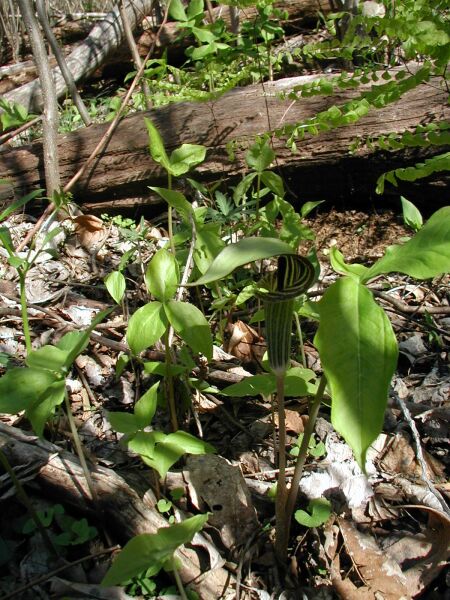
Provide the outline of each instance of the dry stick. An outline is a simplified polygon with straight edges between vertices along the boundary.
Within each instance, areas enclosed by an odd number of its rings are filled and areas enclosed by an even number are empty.
[[[415,422],[404,400],[396,393],[395,398],[400,407],[407,422],[411,430],[414,440],[416,448],[416,455],[422,470],[421,477],[431,493],[435,496],[442,508],[442,511],[448,516],[450,516],[450,509],[442,495],[436,488],[428,476],[427,471],[427,465],[424,457],[420,437]]]
[[[44,43],[30,0],[18,0],[19,7],[30,39],[33,55],[42,89],[44,107],[43,116],[43,148],[45,177],[48,197],[51,198],[55,192],[60,190],[59,153],[56,138],[58,126],[58,109],[51,71],[49,65]]]
[[[119,4],[119,9],[123,25],[125,35],[135,66],[137,70],[142,67],[142,63],[133,34],[124,4],[125,0],[121,0]],[[145,100],[145,104],[147,109],[151,108],[150,93],[147,81],[143,78],[141,86]]]
[[[36,124],[42,119],[41,114],[33,119],[25,123],[20,127],[1,136],[0,137],[0,145],[3,145],[16,136],[27,130],[27,129]]]
[[[55,57],[74,103],[77,108],[84,123],[87,127],[91,124],[91,120],[85,105],[79,93],[71,72],[67,66],[64,56],[59,47],[58,43],[50,26],[48,20],[44,0],[36,0],[36,6],[39,19],[41,25]]]
[[[88,560],[99,557],[106,554],[110,554],[120,549],[120,546],[116,545],[100,551],[92,553],[88,555],[59,567],[42,576],[37,578],[18,588],[12,592],[6,595],[1,597],[1,600],[9,600],[30,589],[37,585],[44,583],[57,574],[66,570],[69,568],[76,566]]]

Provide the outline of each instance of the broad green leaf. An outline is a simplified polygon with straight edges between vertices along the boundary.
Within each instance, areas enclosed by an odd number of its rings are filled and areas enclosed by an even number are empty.
[[[25,361],[28,367],[35,369],[40,369],[57,372],[64,375],[67,370],[66,367],[66,363],[68,355],[68,351],[63,350],[58,347],[50,345],[46,345],[29,353]]]
[[[270,189],[274,194],[278,196],[283,197],[285,192],[282,178],[277,174],[270,171],[264,171],[261,175],[261,179],[264,185]]]
[[[304,218],[315,208],[321,204],[326,201],[310,201],[303,204],[300,211],[301,217]]]
[[[233,199],[236,204],[240,204],[242,200],[252,184],[253,180],[257,177],[257,173],[253,172],[244,176],[238,184],[235,189],[233,195]]]
[[[158,130],[150,119],[144,118],[147,127],[149,138],[149,148],[152,159],[163,167],[167,172],[171,172],[170,169],[170,161],[165,149],[163,141],[160,134]],[[173,2],[176,0],[170,0]]]
[[[343,275],[347,275],[357,280],[364,276],[369,269],[363,265],[357,264],[346,264],[343,254],[334,246],[330,248],[330,260],[332,268],[338,273]]]
[[[317,390],[316,375],[312,370],[299,367],[292,367],[286,372],[285,379],[285,396],[302,396],[315,395]]]
[[[169,301],[175,295],[179,282],[179,269],[178,264],[174,256],[163,247],[155,253],[147,267],[145,275],[145,281],[147,289],[155,298],[161,302]]]
[[[107,416],[113,430],[122,433],[134,433],[141,429],[140,425],[136,416],[133,414],[122,412],[111,412],[107,411]]]
[[[196,353],[201,353],[205,355],[208,360],[212,360],[212,337],[209,324],[201,311],[196,307],[189,303],[171,300],[164,305],[164,307],[167,317],[174,329],[192,350]]]
[[[219,226],[214,223],[202,227],[197,232],[195,243],[194,259],[197,269],[203,274],[208,268],[214,259],[223,248],[224,247],[224,243],[219,233]]]
[[[248,150],[245,157],[248,167],[260,174],[269,167],[275,158],[275,153],[269,144],[267,140],[263,141],[258,141]]]
[[[182,0],[170,0],[169,11],[169,15],[174,19],[178,21],[184,22],[188,21]]]
[[[295,518],[298,523],[307,527],[319,527],[327,521],[331,513],[331,504],[326,498],[318,498],[310,501],[308,505],[308,512],[301,510],[296,511],[294,515]]]
[[[151,452],[141,453],[142,460],[147,464],[158,471],[160,477],[164,478],[171,466],[177,462],[184,454],[202,454],[214,452],[214,448],[205,442],[183,431],[178,431],[162,438],[156,442]],[[129,443],[129,447],[136,451],[136,447],[133,443],[133,448]]]
[[[208,520],[208,514],[200,514],[166,528],[159,528],[156,534],[142,534],[130,539],[114,562],[101,583],[102,586],[109,586],[118,585],[140,574],[151,566],[156,567],[155,575],[163,567],[165,562],[170,558],[178,547],[191,541],[196,533],[200,531]]]
[[[55,383],[56,377],[51,371],[45,371],[40,369],[26,368],[14,368],[7,371],[0,379],[0,413],[15,414],[34,405],[50,386]]]
[[[176,178],[186,173],[191,169],[204,161],[206,154],[206,147],[204,146],[192,144],[182,144],[179,148],[175,149],[171,154],[169,161],[170,161],[170,171]]]
[[[131,317],[129,321],[126,338],[131,350],[135,354],[139,354],[140,352],[156,343],[162,337],[167,325],[167,321],[161,302],[150,302],[136,311]]]
[[[64,336],[57,345],[58,348],[69,351],[66,361],[66,368],[69,368],[72,364],[77,356],[81,354],[89,344],[90,337],[92,332],[99,323],[115,309],[112,307],[99,312],[98,312],[92,321],[88,329],[81,332],[70,332]]]
[[[401,199],[402,206],[403,218],[405,224],[416,232],[420,230],[423,225],[423,220],[422,216],[420,212],[414,204],[402,196]]]
[[[264,397],[267,397],[274,393],[276,389],[276,380],[274,375],[267,373],[244,378],[242,381],[231,385],[222,390],[221,393],[228,396],[239,397],[260,395]]]
[[[180,192],[174,190],[170,190],[165,188],[155,187],[148,187],[157,193],[173,208],[178,211],[180,215],[186,223],[189,223],[190,217],[193,213],[193,210],[191,205],[187,200],[185,196]]]
[[[240,382],[230,385],[220,392],[225,395],[238,397],[259,395],[267,397],[276,392],[276,379],[274,375],[270,373],[267,373],[245,378]],[[285,381],[285,396],[301,396],[312,395],[316,392],[317,385],[312,383],[315,379],[315,375],[313,371],[299,367],[293,367],[286,372]]]
[[[186,371],[186,367],[184,365],[174,364],[167,365],[165,362],[150,361],[143,363],[144,371],[149,374],[154,374],[159,375],[166,378],[169,372],[172,376],[176,376]]]
[[[434,213],[423,227],[406,244],[392,246],[386,250],[385,255],[374,264],[367,272],[362,281],[366,281],[378,275],[391,272],[401,272],[418,279],[428,279],[450,271],[450,206],[446,206]]]
[[[170,468],[185,454],[184,450],[175,444],[169,444],[164,441],[155,445],[151,454],[141,454],[141,458],[145,464],[146,464],[157,471],[161,478],[165,478]],[[131,445],[128,446],[132,449]]]
[[[203,16],[204,8],[204,0],[190,0],[187,11],[187,15],[189,19],[193,19],[198,16],[201,15]]]
[[[113,299],[119,305],[124,295],[126,288],[126,283],[125,278],[122,272],[118,271],[113,271],[106,276],[104,280],[105,285],[107,290]]]
[[[7,250],[8,254],[12,255],[14,253],[14,249],[11,235],[10,231],[8,227],[0,227],[0,242],[4,247]]]
[[[135,404],[134,413],[135,416],[140,429],[143,429],[151,423],[157,407],[157,393],[159,385],[159,382],[157,382],[145,392]]]
[[[31,407],[26,409],[26,414],[32,426],[35,433],[40,437],[42,437],[44,428],[47,421],[54,413],[55,407],[60,405],[64,401],[66,384],[64,379],[60,381],[55,381],[46,391],[42,393],[37,402]]]
[[[4,210],[0,214],[0,222],[4,220],[11,214],[33,199],[42,194],[43,190],[39,189],[34,191],[19,199],[15,201]],[[6,180],[0,180],[0,184],[5,181]]]
[[[211,453],[215,452],[214,447],[206,442],[182,430],[167,435],[164,444],[175,446],[183,450],[183,453],[199,455],[207,453]]]
[[[248,263],[283,254],[295,254],[295,252],[289,244],[275,238],[248,237],[243,239],[236,243],[225,247],[216,257],[205,274],[195,282],[188,285],[200,285],[210,283],[222,279],[228,275],[238,267],[248,264]]]
[[[141,456],[141,458],[153,456],[156,442],[163,442],[166,436],[163,432],[157,431],[147,432],[141,431],[137,431],[128,442],[128,448]]]
[[[384,311],[378,306],[370,292],[362,285],[350,278],[342,278],[328,288],[318,306],[320,320],[315,342],[331,392],[332,404],[332,422],[334,427],[344,438],[351,447],[359,466],[364,469],[366,452],[370,445],[380,433],[387,401],[389,386],[396,367],[398,352],[397,341],[391,325]]]

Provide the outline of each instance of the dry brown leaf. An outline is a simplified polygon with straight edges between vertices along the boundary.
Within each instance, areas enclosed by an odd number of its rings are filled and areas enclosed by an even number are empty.
[[[263,339],[252,327],[242,321],[239,320],[228,325],[227,330],[229,337],[224,344],[225,351],[234,356],[245,363],[252,362],[260,362],[266,349]]]
[[[333,585],[338,593],[347,600],[406,600],[412,598],[407,586],[406,579],[397,563],[378,547],[373,537],[359,531],[352,522],[342,519],[338,519],[338,524],[348,553],[363,584],[362,588],[358,587],[348,578],[343,578],[340,569],[339,554],[333,559],[331,576]]]
[[[104,241],[107,234],[107,230],[104,225],[103,221],[94,215],[78,215],[74,220],[76,227],[76,232],[82,247],[91,252],[98,250],[100,246]]]
[[[231,465],[227,460],[217,455],[208,454],[199,456],[189,456],[183,473],[188,485],[189,492],[192,503],[201,510],[209,510],[213,513],[208,522],[219,530],[224,546],[230,549],[245,544],[259,526],[249,491],[239,467]]]
[[[410,564],[415,561],[413,565],[404,572],[408,588],[413,597],[420,594],[439,574],[446,565],[450,554],[450,518],[440,511],[420,505],[406,505],[402,508],[424,510],[429,514],[428,525],[423,534],[414,536],[406,535],[390,546],[387,551],[400,565],[404,563]]]

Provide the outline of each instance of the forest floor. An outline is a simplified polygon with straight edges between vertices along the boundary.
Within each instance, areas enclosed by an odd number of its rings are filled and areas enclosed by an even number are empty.
[[[274,508],[271,492],[277,475],[271,403],[258,397],[232,398],[221,396],[220,389],[258,371],[262,333],[248,326],[245,310],[232,315],[231,334],[236,326],[244,333],[237,344],[215,349],[214,362],[194,371],[210,384],[209,392],[200,392],[179,410],[181,427],[213,445],[223,462],[199,455],[177,462],[161,485],[135,454],[128,453],[109,424],[108,411],[129,411],[152,379],[130,363],[118,377],[114,374],[119,355],[126,353],[127,314],[132,314],[144,301],[141,265],[146,263],[166,233],[149,223],[150,237],[141,242],[140,262],[131,263],[126,270],[128,290],[125,314],[118,308],[100,325],[87,350],[77,358],[68,382],[72,409],[91,469],[103,466],[118,472],[156,512],[157,500],[172,497],[172,502],[158,508],[168,518],[210,509],[215,524],[204,531],[223,565],[236,579],[224,597],[257,598],[376,598],[379,591],[386,600],[407,597],[435,599],[450,598],[449,572],[446,566],[450,517],[441,504],[450,497],[449,472],[450,310],[449,277],[418,283],[398,275],[385,278],[374,291],[392,321],[400,346],[400,359],[392,384],[383,430],[369,453],[367,477],[361,473],[348,446],[332,429],[328,407],[322,407],[300,489],[299,507],[306,509],[311,498],[327,497],[333,512],[324,525],[307,527],[296,522],[290,539],[288,583],[280,584],[271,543]],[[58,481],[49,486],[33,471],[21,479],[36,506],[46,515],[48,533],[59,541],[60,559],[70,562],[86,557],[83,563],[64,572],[46,576],[56,565],[4,475],[0,477],[1,514],[0,519],[0,596],[7,598],[84,598],[175,597],[168,578],[145,578],[113,593],[98,586],[111,560],[94,555],[121,537],[90,513],[88,525],[80,520],[88,515],[82,508],[58,502]],[[67,231],[55,257],[43,254],[26,277],[34,347],[55,342],[67,331],[88,326],[97,311],[114,305],[102,281],[114,269],[130,245],[130,228],[117,227],[117,221],[102,222],[93,217],[79,223],[78,233]],[[334,209],[321,211],[304,222],[315,232],[323,285],[333,280],[328,258],[330,246],[337,245],[348,261],[374,261],[389,246],[412,234],[402,223],[401,215],[388,210],[370,212]],[[0,253],[0,352],[19,365],[25,354],[16,272]],[[290,474],[293,455],[306,421],[307,399],[291,397],[286,409]],[[76,453],[66,418],[61,410],[45,431],[45,437],[63,450]],[[320,372],[320,363],[312,342],[315,326],[304,323],[306,366]],[[33,219],[24,214],[7,220],[14,241],[19,242],[33,226]],[[22,414],[0,416],[3,424],[30,431]],[[153,428],[170,431],[166,410],[158,409]],[[236,500],[238,494],[251,498],[245,515]],[[146,355],[153,361],[163,356],[163,348],[158,346]],[[223,482],[214,489],[206,486],[207,474]],[[20,587],[42,577],[44,581],[27,590]],[[202,480],[194,490],[195,473]]]

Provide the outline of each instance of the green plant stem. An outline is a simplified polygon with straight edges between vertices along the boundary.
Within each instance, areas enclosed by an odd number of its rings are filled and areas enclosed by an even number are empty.
[[[299,485],[302,476],[311,437],[314,431],[316,421],[318,413],[323,397],[327,382],[325,375],[322,375],[315,397],[309,412],[309,418],[305,428],[303,437],[296,462],[293,476],[287,500],[286,506],[285,521],[287,530],[286,534],[289,538],[290,525],[297,498]]]
[[[172,208],[169,204],[168,209],[168,230],[169,242],[172,253],[175,257],[175,247],[173,239],[173,213]],[[168,172],[168,189],[172,191],[172,176],[170,172]]]
[[[165,354],[166,376],[165,378],[166,394],[169,406],[169,410],[172,428],[174,432],[178,430],[178,422],[177,418],[174,394],[173,377],[170,371],[170,368],[172,364],[171,352],[170,352],[169,329],[166,329],[164,336]]]
[[[279,471],[277,483],[277,489],[275,513],[276,513],[276,528],[275,553],[281,564],[285,561],[288,543],[288,530],[286,526],[286,504],[288,496],[286,480],[286,433],[285,416],[284,393],[285,371],[276,372],[276,388],[277,400],[278,422],[278,447],[279,451],[278,464]]]
[[[300,348],[302,366],[305,368],[307,367],[303,341],[302,331],[299,316],[296,312],[294,312],[294,316],[299,340],[299,350]]]
[[[66,388],[65,395],[65,403],[67,416],[77,454],[84,474],[91,498],[94,503],[98,503],[98,499],[83,451],[82,444],[76,427],[71,409],[69,397]]]
[[[27,494],[20,481],[17,477],[7,457],[0,447],[0,462],[13,483],[18,499],[20,500],[27,510],[42,538],[45,545],[52,556],[57,557],[59,556],[58,550],[51,539],[40,520]]]
[[[175,564],[176,559],[174,557],[172,566],[173,568],[173,572],[174,578],[182,600],[189,600],[184,588],[182,581],[177,568]]]
[[[32,351],[31,338],[30,332],[28,315],[27,308],[27,301],[26,294],[25,281],[26,273],[20,272],[19,273],[20,301],[21,305],[21,312],[23,323],[23,329],[27,355]]]

